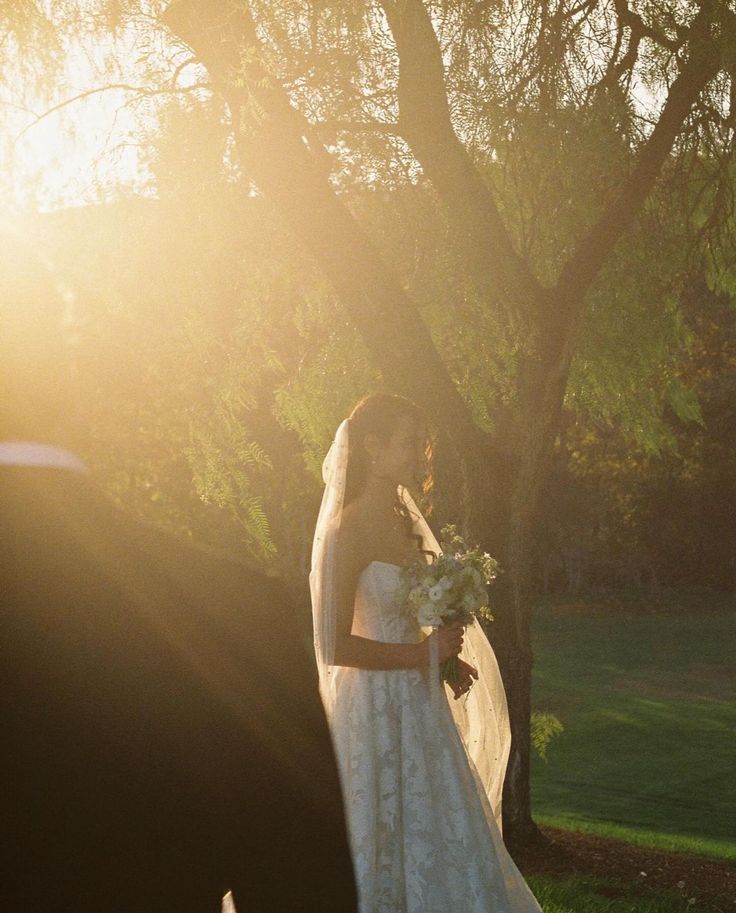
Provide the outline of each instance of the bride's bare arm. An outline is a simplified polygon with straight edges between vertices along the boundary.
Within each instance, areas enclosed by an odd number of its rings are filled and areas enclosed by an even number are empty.
[[[382,670],[415,668],[430,664],[429,639],[413,644],[380,642],[352,634],[354,601],[360,576],[366,565],[365,557],[366,549],[359,531],[349,522],[343,524],[338,540],[336,570],[337,605],[334,661],[336,665],[347,666],[373,670]],[[459,653],[462,645],[462,626],[448,625],[430,636],[438,638],[440,662]]]

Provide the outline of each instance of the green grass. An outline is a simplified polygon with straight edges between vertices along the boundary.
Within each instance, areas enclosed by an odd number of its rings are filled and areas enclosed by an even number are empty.
[[[736,861],[736,845],[733,840],[721,840],[677,834],[671,835],[643,828],[598,821],[587,821],[575,816],[550,816],[542,814],[535,814],[535,820],[540,824],[621,841],[632,845],[709,858],[716,860]]]
[[[732,659],[736,642],[736,612],[665,615],[577,615],[542,607],[535,615],[534,707],[556,713],[566,730],[550,744],[547,763],[533,759],[532,790],[535,815],[543,822],[650,846],[724,859],[736,859],[736,776],[736,676]]]
[[[691,899],[686,892],[650,891],[644,896],[636,890],[610,880],[603,880],[577,876],[560,879],[553,879],[542,876],[529,877],[529,884],[545,913],[724,913],[729,908],[704,901],[696,897]]]

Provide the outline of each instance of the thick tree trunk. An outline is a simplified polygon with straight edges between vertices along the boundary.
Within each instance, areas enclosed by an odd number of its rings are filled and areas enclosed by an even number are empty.
[[[543,481],[546,464],[552,449],[538,430],[537,446],[521,452],[510,498],[508,537],[504,553],[505,577],[502,593],[503,601],[498,614],[500,623],[497,638],[494,642],[507,692],[512,734],[512,748],[504,789],[504,835],[507,842],[515,844],[528,842],[538,835],[531,813],[530,772],[531,754],[530,731],[533,654],[531,641],[532,577],[532,560],[531,537],[539,503],[539,492]]]
[[[530,844],[539,837],[539,831],[533,819],[530,788],[531,774],[531,741],[530,737],[531,691],[533,656],[530,647],[522,652],[516,651],[510,659],[502,641],[494,644],[506,688],[512,736],[512,746],[504,784],[503,803],[503,830],[505,843],[511,848]],[[528,604],[524,608],[528,626]]]
[[[501,563],[502,573],[494,589],[494,621],[485,628],[496,652],[507,692],[512,735],[512,746],[504,789],[504,838],[511,844],[527,843],[539,834],[532,817],[530,786],[531,747],[530,736],[533,654],[531,642],[531,612],[533,603],[532,576],[533,566],[532,535],[539,506],[539,495],[553,448],[554,437],[542,431],[547,423],[540,421],[537,425],[536,440],[519,454],[519,462],[508,494],[499,493],[493,498],[476,489],[472,494],[478,505],[485,504],[489,512],[500,510],[508,512],[505,527],[495,552]],[[498,537],[498,524],[494,523],[495,530],[479,530],[479,538],[485,544],[494,533]]]
[[[551,428],[549,421],[536,420],[528,426],[538,436],[534,442],[527,439],[517,454],[513,469],[506,465],[506,472],[495,471],[482,452],[472,452],[460,441],[440,442],[436,473],[438,523],[449,514],[456,514],[459,500],[466,508],[460,524],[470,541],[478,543],[500,561],[501,573],[492,588],[493,621],[482,625],[496,653],[507,693],[512,735],[512,746],[504,789],[504,838],[511,847],[537,840],[540,835],[532,817],[530,789],[530,734],[532,657],[531,642],[531,617],[532,595],[530,589],[532,556],[530,542],[546,465],[552,450],[553,435],[541,433],[543,428]],[[458,493],[457,480],[463,479],[463,491]]]

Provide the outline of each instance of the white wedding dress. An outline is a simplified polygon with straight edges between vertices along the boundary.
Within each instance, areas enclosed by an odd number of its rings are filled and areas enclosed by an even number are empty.
[[[334,705],[331,724],[341,776],[360,898],[360,913],[540,913],[540,908],[506,850],[486,794],[465,749],[444,692],[431,697],[429,669],[370,671],[347,667],[334,667]],[[423,632],[400,601],[401,569],[397,565],[374,561],[364,569],[358,584],[352,633],[381,642],[420,642]]]

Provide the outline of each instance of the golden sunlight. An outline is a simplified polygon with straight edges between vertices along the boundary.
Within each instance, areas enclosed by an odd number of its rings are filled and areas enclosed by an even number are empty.
[[[44,211],[106,200],[130,191],[141,192],[147,174],[140,155],[140,138],[150,124],[152,104],[145,90],[145,77],[139,71],[140,55],[134,31],[126,31],[114,38],[96,37],[93,42],[83,35],[65,41],[58,74],[41,68],[37,74],[40,89],[18,79],[13,86],[4,86],[3,103],[6,139],[2,152],[0,183],[11,207]]]
[[[94,96],[81,98],[60,109],[31,120],[18,135],[8,165],[18,202],[22,204],[32,203],[40,210],[83,204],[106,196],[106,189],[123,185],[134,185],[139,181],[141,169],[135,147],[127,137],[131,117],[124,107],[120,91],[109,90]]]

